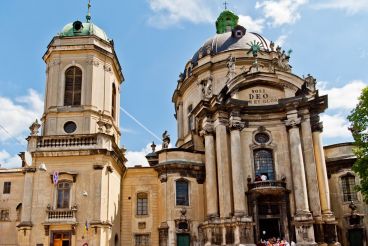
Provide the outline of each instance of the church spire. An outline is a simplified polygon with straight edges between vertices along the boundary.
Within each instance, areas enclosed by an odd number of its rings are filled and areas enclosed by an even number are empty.
[[[90,8],[91,8],[91,4],[90,0],[88,0],[88,6],[87,4],[88,8],[88,11],[86,16],[86,20],[88,24],[89,23],[91,19]]]

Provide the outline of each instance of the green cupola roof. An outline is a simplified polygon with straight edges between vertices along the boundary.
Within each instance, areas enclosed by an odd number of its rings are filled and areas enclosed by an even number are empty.
[[[221,13],[217,19],[216,24],[216,30],[217,34],[220,34],[232,31],[236,26],[237,26],[239,17],[229,10],[226,9]]]
[[[75,22],[65,25],[60,34],[61,37],[66,37],[87,36],[91,36],[93,35],[98,37],[104,40],[105,41],[109,41],[108,37],[104,31],[96,25],[90,22],[86,22],[76,21]]]

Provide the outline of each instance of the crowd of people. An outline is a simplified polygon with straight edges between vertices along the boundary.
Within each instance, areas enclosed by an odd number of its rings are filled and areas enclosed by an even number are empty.
[[[290,244],[287,240],[273,237],[267,240],[265,240],[261,239],[257,246],[294,246],[296,245],[295,242],[292,241]]]

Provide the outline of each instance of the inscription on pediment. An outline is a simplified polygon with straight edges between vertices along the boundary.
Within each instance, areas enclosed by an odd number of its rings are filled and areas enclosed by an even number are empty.
[[[234,98],[241,100],[248,101],[248,105],[250,106],[254,106],[273,105],[278,103],[278,100],[285,97],[285,95],[284,91],[277,88],[275,88],[267,86],[255,86],[240,91],[235,94]]]

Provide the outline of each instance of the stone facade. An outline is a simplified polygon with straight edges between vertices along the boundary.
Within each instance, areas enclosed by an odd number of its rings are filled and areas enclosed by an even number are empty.
[[[234,19],[228,27],[224,18],[218,19],[218,34],[205,43],[185,66],[185,72],[181,74],[172,99],[175,107],[178,130],[177,147],[169,148],[170,138],[166,131],[163,136],[163,149],[156,151],[154,143],[152,152],[146,156],[150,167],[125,168],[125,150],[118,147],[120,136],[119,124],[120,86],[124,79],[112,42],[95,25],[92,33],[92,23],[75,22],[66,26],[61,34],[53,38],[43,58],[47,67],[45,111],[40,124],[36,121],[30,128],[27,151],[21,153],[22,169],[0,170],[0,208],[2,212],[0,224],[0,245],[150,245],[165,246],[256,245],[260,240],[275,237],[284,238],[302,245],[357,245],[356,237],[361,238],[361,245],[366,245],[366,206],[362,201],[362,197],[349,188],[359,181],[351,170],[354,157],[348,144],[324,147],[320,138],[323,128],[319,116],[327,107],[327,95],[320,95],[315,87],[316,80],[312,76],[302,77],[293,74],[288,62],[290,54],[259,35],[247,32],[245,28],[234,24],[237,20],[236,15],[227,12]]]

